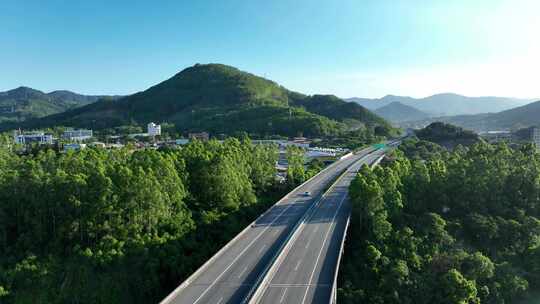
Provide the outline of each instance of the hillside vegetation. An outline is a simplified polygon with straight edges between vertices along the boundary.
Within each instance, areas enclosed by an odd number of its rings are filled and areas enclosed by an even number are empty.
[[[449,148],[452,148],[458,145],[462,145],[467,146],[474,144],[480,140],[479,136],[473,132],[468,130],[464,130],[463,128],[441,122],[435,122],[422,129],[416,131],[415,134],[419,139],[436,143]]]
[[[172,123],[180,131],[206,131],[216,134],[230,134],[241,131],[263,136],[277,134],[293,136],[299,135],[312,136],[330,136],[357,129],[365,129],[392,130],[387,122],[363,107],[353,103],[348,103],[334,96],[322,95],[308,96],[290,91],[269,80],[244,72],[229,66],[217,64],[199,64],[182,71],[171,78],[142,92],[114,101],[102,101],[25,124],[26,128],[32,128],[56,125],[88,127],[98,129],[133,124],[143,125],[151,121]],[[5,124],[2,129],[13,127]]]
[[[421,159],[411,160],[398,151],[384,166],[373,169],[364,166],[349,188],[353,209],[340,280],[339,303],[399,303],[432,304],[522,303],[527,299],[533,300],[540,290],[540,156],[530,144],[514,151],[504,144],[494,146],[484,143],[479,143],[468,149],[458,149],[451,153],[437,148],[428,153],[411,151],[415,145],[407,145],[407,153]]]
[[[49,93],[45,93],[37,90],[26,87],[19,87],[19,88],[4,92],[0,92],[0,123],[11,122],[21,122],[30,119],[42,117],[53,114],[63,112],[67,110],[86,105],[95,102],[99,99],[109,97],[107,96],[91,96],[83,95],[67,91],[54,91]]]
[[[375,113],[388,120],[394,123],[397,123],[405,121],[412,121],[424,119],[430,116],[429,115],[413,107],[405,105],[399,102],[393,102],[375,110]]]

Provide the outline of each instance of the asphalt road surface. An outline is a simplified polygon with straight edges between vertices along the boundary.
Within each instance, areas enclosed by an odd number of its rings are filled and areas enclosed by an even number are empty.
[[[261,285],[260,298],[251,300],[255,303],[273,304],[288,303],[330,303],[334,278],[336,272],[338,268],[338,259],[342,240],[345,232],[347,219],[351,207],[348,200],[348,187],[361,165],[366,164],[370,165],[383,154],[382,150],[369,155],[352,166],[332,188],[313,212],[304,225],[300,226],[298,235],[285,253],[283,259],[279,260],[270,273],[268,284]]]
[[[201,270],[187,280],[162,301],[161,304],[178,303],[188,303],[192,304],[203,303],[217,304],[232,303],[238,304],[244,301],[249,291],[300,218],[305,214],[308,209],[321,195],[326,185],[333,181],[339,174],[365,156],[373,150],[369,148],[335,163],[323,170],[315,177],[294,191],[290,193],[267,211],[251,226],[244,230],[203,266]],[[336,186],[337,195],[332,194],[325,198],[330,202],[324,205],[325,211],[313,219],[324,222],[337,206],[341,204],[340,199],[346,195],[346,190]],[[338,212],[342,215],[347,212],[346,208],[340,208]],[[313,245],[322,241],[317,238],[313,241]],[[317,267],[328,267],[325,262]],[[310,196],[302,195],[307,191],[311,192]],[[309,292],[309,297],[313,295],[314,289]],[[333,242],[329,240],[328,245],[334,246]],[[302,272],[310,269],[303,268],[302,267]],[[318,277],[311,280],[315,283]],[[320,229],[327,229],[321,225]],[[302,291],[298,290],[300,296]]]

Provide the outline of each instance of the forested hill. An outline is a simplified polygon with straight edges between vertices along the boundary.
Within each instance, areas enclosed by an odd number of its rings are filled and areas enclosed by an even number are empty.
[[[20,87],[15,89],[3,92],[0,92],[0,122],[20,122],[29,119],[42,117],[53,114],[58,113],[74,108],[86,105],[95,102],[101,98],[118,98],[111,96],[98,96],[82,95],[69,91],[63,90],[47,93],[27,87]]]
[[[272,134],[318,136],[333,135],[353,129],[366,127],[381,130],[390,130],[389,124],[384,120],[363,107],[353,103],[348,103],[334,96],[321,95],[309,96],[290,91],[271,81],[226,65],[216,64],[198,64],[182,71],[171,78],[144,91],[115,101],[102,101],[28,123],[22,126],[27,128],[57,125],[89,127],[96,129],[132,124],[144,125],[150,121],[174,123],[177,129],[183,131],[208,131],[212,133],[232,133],[240,131],[256,134]],[[13,125],[3,125],[1,129],[13,128]]]
[[[375,113],[388,120],[392,122],[397,123],[405,121],[414,121],[424,119],[429,117],[429,115],[411,106],[406,105],[399,102],[393,102],[375,110]]]
[[[415,132],[417,137],[422,140],[430,141],[450,148],[458,145],[459,144],[466,146],[474,144],[480,140],[479,136],[475,133],[469,130],[465,130],[459,127],[441,122],[434,122],[426,127]]]

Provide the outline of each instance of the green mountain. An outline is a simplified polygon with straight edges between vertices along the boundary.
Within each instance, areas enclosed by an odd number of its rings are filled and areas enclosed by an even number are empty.
[[[49,93],[45,93],[41,91],[26,87],[20,87],[15,89],[3,92],[0,92],[0,122],[21,122],[30,119],[42,117],[53,114],[58,113],[95,102],[105,96],[90,96],[82,95],[68,91],[54,91]]]
[[[261,135],[270,134],[317,136],[335,135],[352,129],[384,127],[376,130],[391,130],[386,121],[363,107],[353,103],[349,103],[334,96],[322,95],[309,96],[290,91],[271,81],[226,65],[216,64],[198,64],[182,71],[171,78],[144,91],[113,101],[104,100],[78,108],[26,123],[22,127],[31,128],[58,125],[101,129],[130,124],[144,125],[151,121],[173,123],[178,131],[206,131],[216,134],[230,134],[241,131]],[[14,127],[3,125],[3,129]]]
[[[397,123],[405,121],[413,121],[427,118],[429,115],[411,106],[406,105],[399,102],[392,102],[373,111],[380,116],[392,122]]]

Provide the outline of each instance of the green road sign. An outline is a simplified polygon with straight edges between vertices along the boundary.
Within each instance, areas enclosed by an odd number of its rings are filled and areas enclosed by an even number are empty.
[[[382,143],[378,143],[380,144],[374,144],[373,147],[377,149],[382,149],[386,148],[386,144]]]

